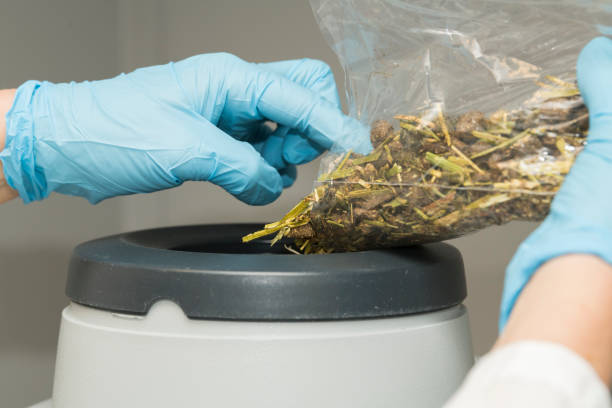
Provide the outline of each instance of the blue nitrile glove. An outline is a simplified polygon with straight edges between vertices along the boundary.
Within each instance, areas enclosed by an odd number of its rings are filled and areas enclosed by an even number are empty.
[[[587,45],[580,55],[577,66],[578,84],[590,114],[590,129],[586,147],[580,154],[553,202],[550,214],[539,228],[521,245],[507,269],[500,316],[500,331],[504,328],[517,298],[531,277],[542,264],[556,257],[568,254],[590,254],[595,255],[612,264],[612,212],[610,211],[612,200],[611,178],[612,174],[612,40],[602,37],[594,40]]]
[[[367,128],[342,114],[332,73],[324,63],[307,59],[264,64],[251,64],[229,54],[208,54],[194,57],[175,63],[141,69],[109,80],[64,84],[29,81],[19,88],[12,108],[7,115],[7,144],[0,156],[8,183],[18,191],[25,203],[46,198],[52,191],[84,197],[93,203],[118,195],[151,192],[176,186],[188,180],[213,182],[248,204],[268,204],[279,196],[283,188],[292,184],[296,176],[295,165],[310,161],[330,147],[366,153],[371,149]],[[266,120],[276,122],[279,126],[273,133]]]

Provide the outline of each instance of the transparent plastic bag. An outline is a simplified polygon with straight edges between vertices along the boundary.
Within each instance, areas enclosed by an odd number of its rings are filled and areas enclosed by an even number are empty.
[[[612,6],[605,1],[531,0],[310,0],[320,28],[344,67],[349,113],[370,128],[374,151],[369,155],[328,153],[323,160],[315,191],[278,222],[265,228],[276,233],[276,238],[296,237],[296,251],[305,252],[351,251],[445,240],[493,225],[516,220],[542,220],[547,214],[551,201],[585,142],[588,131],[588,114],[574,80],[577,55],[588,41],[599,35],[611,34]]]

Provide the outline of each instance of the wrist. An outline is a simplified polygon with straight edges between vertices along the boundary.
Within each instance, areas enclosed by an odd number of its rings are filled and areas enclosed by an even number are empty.
[[[48,195],[46,180],[43,170],[38,167],[36,157],[36,144],[35,129],[39,132],[46,127],[34,124],[36,118],[35,110],[42,83],[35,81],[27,81],[16,90],[12,106],[6,115],[6,137],[4,149],[0,153],[0,159],[3,165],[5,180],[19,195],[25,203],[41,200]]]
[[[4,149],[6,137],[6,115],[13,103],[16,91],[16,89],[8,89],[6,90],[0,90],[0,152]],[[16,191],[9,186],[4,176],[2,163],[0,160],[0,204],[14,198],[18,195]]]
[[[6,136],[6,115],[10,109],[13,103],[16,91],[16,89],[7,89],[5,90],[0,90],[0,151],[4,149],[5,142]]]

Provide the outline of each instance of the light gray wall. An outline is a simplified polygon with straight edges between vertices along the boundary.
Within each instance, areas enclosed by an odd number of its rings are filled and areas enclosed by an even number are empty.
[[[117,215],[121,210],[121,202],[107,202],[98,207],[89,206],[85,201],[61,197],[53,197],[46,201],[26,207],[16,201],[3,205],[0,211],[0,406],[8,408],[20,407],[49,395],[60,310],[65,303],[63,292],[66,262],[72,246],[82,240],[116,231],[122,227]],[[80,80],[114,75],[118,70],[116,1],[57,0],[51,1],[25,0],[0,0],[0,88],[14,87],[28,79],[44,79],[54,81]]]
[[[13,87],[30,78],[60,81],[104,78],[140,66],[175,60],[199,53],[229,51],[254,62],[306,57],[322,59],[331,64],[341,87],[343,80],[339,65],[320,34],[306,0],[236,0],[214,1],[192,0],[55,0],[51,2],[32,0],[0,0],[0,87]],[[73,246],[80,241],[132,229],[168,225],[236,221],[262,221],[275,219],[311,190],[318,163],[301,167],[297,183],[274,204],[264,207],[247,207],[212,185],[189,183],[177,189],[143,196],[118,198],[93,207],[81,199],[55,196],[41,203],[25,206],[16,201],[0,208],[0,406],[8,408],[24,406],[50,395],[54,353],[60,311],[66,300],[63,294],[66,261]],[[452,242],[463,251],[469,282],[469,308],[477,353],[484,353],[495,339],[497,313],[504,268],[518,244],[534,226],[524,223],[516,223],[508,226],[493,228]]]
[[[49,80],[53,82],[105,77],[116,74],[118,70],[118,57],[116,49],[117,26],[115,1],[55,0],[51,2],[31,0],[10,1],[0,0],[0,88],[16,87],[27,79]],[[54,197],[41,204],[35,204],[25,208],[15,201],[2,207],[0,218],[3,226],[0,233],[0,249],[55,246],[61,248],[74,243],[81,239],[96,235],[96,228],[111,232],[119,227],[119,221],[114,216],[120,206],[118,202],[109,202],[95,208],[80,200],[75,200],[64,197]],[[76,223],[74,215],[79,215]]]

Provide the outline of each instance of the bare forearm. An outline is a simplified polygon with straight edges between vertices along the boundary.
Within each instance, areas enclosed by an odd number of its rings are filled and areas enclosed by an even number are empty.
[[[520,341],[531,340],[552,342],[563,345],[589,362],[604,382],[610,385],[612,378],[612,294],[612,267],[597,257],[586,255],[569,255],[552,260],[541,267],[531,280],[517,301],[507,326],[495,347],[499,347]]]
[[[542,408],[577,407],[610,408],[609,384],[612,370],[612,305],[612,267],[596,256],[575,254],[556,258],[543,265],[531,279],[518,299],[506,327],[493,351],[481,358],[469,374],[464,383],[444,408],[486,408],[537,407]]]
[[[0,90],[0,152],[4,149],[6,138],[6,121],[5,116],[12,104],[15,94],[16,89],[11,89],[7,90]],[[1,161],[0,163],[0,204],[15,198],[17,195],[16,191],[11,188],[6,182]]]

